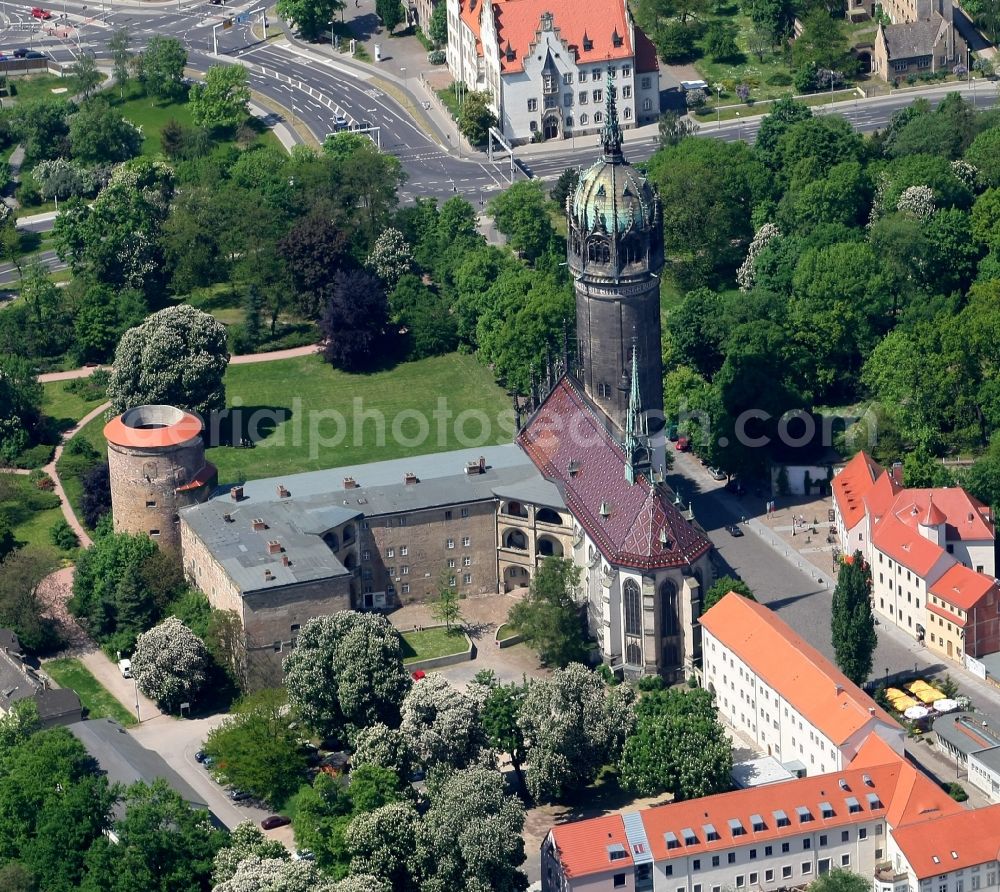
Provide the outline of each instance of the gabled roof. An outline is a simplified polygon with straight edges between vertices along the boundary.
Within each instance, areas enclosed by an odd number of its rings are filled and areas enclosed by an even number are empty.
[[[892,836],[919,880],[971,867],[1000,859],[1000,804],[987,807],[973,810],[961,809],[955,813],[942,815],[931,821],[895,830]]]
[[[944,554],[945,550],[899,519],[895,514],[888,513],[875,522],[871,539],[874,547],[899,563],[916,573],[919,577],[924,578]]]
[[[564,374],[516,439],[540,472],[559,487],[568,508],[608,561],[624,568],[648,569],[686,566],[709,551],[711,542],[676,509],[666,488],[652,484],[641,474],[632,485],[625,478],[625,452],[581,391],[578,381]]]
[[[863,519],[865,512],[863,499],[883,470],[866,452],[862,451],[856,454],[833,479],[831,486],[841,516],[847,529],[852,528]]]
[[[968,611],[972,610],[984,599],[997,589],[996,580],[956,562],[928,589],[931,593],[960,609]],[[928,603],[929,608],[934,606]],[[952,621],[957,621],[953,616]]]
[[[477,56],[483,57],[483,50],[481,36],[481,16],[483,8],[488,4],[490,0],[460,0],[460,18],[470,29],[474,36]]]
[[[946,24],[942,16],[933,12],[929,19],[908,23],[892,24],[882,27],[889,60],[898,61],[923,56],[931,55],[942,31]]]
[[[934,504],[932,495],[929,495],[926,510],[920,520],[920,524],[924,526],[937,526],[946,522],[947,518],[943,511]]]
[[[946,524],[946,538],[951,541],[979,541],[995,539],[995,533],[990,508],[971,496],[962,487],[941,487],[932,489],[905,489],[899,492],[891,509],[902,521],[915,528],[926,517],[932,501],[936,516],[944,515],[941,521]]]
[[[572,878],[630,867],[633,863],[622,817],[618,813],[554,826],[550,834],[556,849],[556,855],[562,865],[565,876]],[[609,849],[615,850],[620,846],[624,851],[624,857],[611,860]]]
[[[701,625],[748,666],[834,744],[839,746],[876,718],[894,728],[896,724],[875,702],[820,653],[803,639],[766,606],[730,592],[701,617]]]
[[[871,518],[876,519],[885,514],[891,507],[897,495],[903,488],[895,481],[890,473],[883,471],[863,499],[865,509]]]
[[[638,73],[646,73],[659,70],[659,62],[656,49],[653,43],[639,27],[635,26],[634,32],[635,36],[635,68]]]
[[[589,0],[585,3],[578,0],[494,0],[492,7],[500,51],[500,66],[503,73],[522,72],[524,59],[535,42],[543,13],[552,13],[553,30],[558,30],[562,40],[575,54],[576,64],[599,63],[605,64],[614,60],[631,58],[634,54],[624,0]],[[508,44],[513,51],[513,58],[508,60],[505,51]],[[464,0],[463,7],[473,1]]]

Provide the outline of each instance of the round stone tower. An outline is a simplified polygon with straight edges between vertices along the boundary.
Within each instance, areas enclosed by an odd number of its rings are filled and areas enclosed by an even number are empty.
[[[661,336],[658,275],[664,264],[661,201],[643,175],[628,164],[622,152],[622,135],[617,116],[614,85],[608,73],[602,157],[581,175],[575,193],[567,199],[568,231],[568,266],[575,279],[578,374],[590,399],[608,415],[621,432],[625,430],[630,398],[633,354],[636,358],[639,399],[650,433],[660,429],[663,414]]]
[[[179,509],[189,504],[205,501],[211,494],[217,482],[216,468],[205,460],[205,447],[201,436],[203,425],[199,418],[178,408],[164,405],[147,405],[131,409],[108,422],[104,429],[108,447],[114,530],[150,535],[164,549],[180,550]]]

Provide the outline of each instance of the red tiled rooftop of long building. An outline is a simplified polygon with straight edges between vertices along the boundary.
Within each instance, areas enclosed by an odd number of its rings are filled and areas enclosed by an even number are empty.
[[[865,516],[863,499],[877,478],[883,473],[883,469],[866,452],[862,451],[856,454],[833,479],[831,487],[841,515],[847,528],[851,529]]]

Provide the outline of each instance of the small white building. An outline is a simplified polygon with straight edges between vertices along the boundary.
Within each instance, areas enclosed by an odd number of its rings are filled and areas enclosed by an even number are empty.
[[[873,700],[765,606],[731,592],[701,617],[704,686],[714,694],[720,717],[784,765],[799,761],[809,776],[843,769],[855,757],[864,742],[872,733],[885,740],[894,752],[903,753],[903,730]]]
[[[487,92],[504,136],[514,142],[569,137],[600,132],[604,122],[605,92],[608,73],[615,84],[621,126],[625,129],[657,121],[660,111],[659,71],[655,48],[633,21],[625,0],[595,0],[585,3],[574,0],[447,0],[449,31],[447,59],[452,76],[472,90]]]

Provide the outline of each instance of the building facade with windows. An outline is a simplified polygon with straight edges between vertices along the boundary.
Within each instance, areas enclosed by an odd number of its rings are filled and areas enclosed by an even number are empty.
[[[751,892],[801,888],[837,867],[870,878],[875,892],[967,892],[997,888],[996,861],[1000,844],[1000,806],[968,812],[905,760],[875,746],[874,762],[812,777],[552,827],[541,846],[542,892],[574,892],[618,888],[632,892]]]
[[[912,75],[950,70],[955,64],[967,62],[967,45],[954,24],[954,8],[952,0],[888,0],[880,5],[882,11],[890,20],[890,24],[878,23],[872,57],[872,70],[888,82],[897,82]]]
[[[659,71],[655,48],[633,21],[625,0],[599,0],[583,4],[570,0],[447,0],[449,27],[448,64],[453,77],[471,89],[487,92],[505,138],[515,142],[599,133],[604,123],[606,79],[610,76],[616,88],[621,126],[629,128],[657,121],[660,111]]]
[[[922,489],[904,488],[899,467],[888,473],[861,451],[835,477],[832,484],[836,525],[845,554],[860,551],[872,571],[873,607],[882,619],[893,623],[943,657],[962,663],[966,655],[977,658],[1000,650],[1000,588],[996,582],[995,529],[991,510],[959,487]]]
[[[787,766],[812,775],[844,769],[854,758],[872,733],[883,739],[894,752],[903,753],[903,730],[873,700],[765,606],[731,592],[701,617],[703,683],[714,695],[720,717],[764,751]]]

